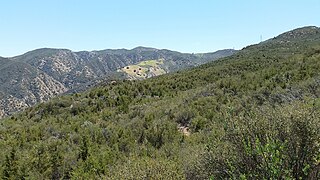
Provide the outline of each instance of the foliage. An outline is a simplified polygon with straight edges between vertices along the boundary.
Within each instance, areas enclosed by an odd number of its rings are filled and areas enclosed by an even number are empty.
[[[28,109],[21,113],[0,121],[0,174],[2,178],[50,179],[320,179],[320,73],[319,35],[309,34],[314,38],[305,38],[282,42],[281,37],[260,44],[248,47],[230,57],[192,69],[140,81],[118,81],[117,83],[94,88],[84,93],[62,96]]]

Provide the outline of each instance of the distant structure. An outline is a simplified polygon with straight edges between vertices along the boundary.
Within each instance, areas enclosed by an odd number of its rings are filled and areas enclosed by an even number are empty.
[[[262,42],[262,35],[260,35],[260,42]]]

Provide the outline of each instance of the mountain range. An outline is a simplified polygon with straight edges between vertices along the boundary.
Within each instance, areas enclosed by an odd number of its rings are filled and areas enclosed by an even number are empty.
[[[165,62],[169,57],[152,56],[142,60],[116,66],[117,73],[122,73],[130,79],[113,81],[113,83],[100,83],[82,92],[61,95],[0,120],[0,178],[5,179],[191,179],[320,179],[320,28],[311,26],[295,29],[258,44],[248,46],[234,54],[199,66],[150,78],[142,78],[163,73],[166,69]],[[16,60],[4,61],[6,66],[14,66],[19,71],[36,75],[43,70],[29,71],[20,66],[21,61]],[[45,75],[34,82],[50,82],[65,85],[57,80],[48,80]],[[127,57],[127,50],[122,50],[120,54]],[[207,56],[187,54],[187,57]],[[112,51],[111,56],[117,56],[116,52]]]
[[[213,53],[191,54],[145,47],[138,47],[131,50],[123,49],[112,50],[110,49],[99,51],[84,51],[76,52],[66,49],[54,49],[46,48],[34,50],[26,53],[22,55],[10,58],[0,58],[0,118],[31,106],[39,102],[43,102],[55,96],[65,93],[85,90],[99,83],[119,79],[143,79],[183,69],[197,66],[224,57],[234,54],[236,51],[231,49],[218,51]]]

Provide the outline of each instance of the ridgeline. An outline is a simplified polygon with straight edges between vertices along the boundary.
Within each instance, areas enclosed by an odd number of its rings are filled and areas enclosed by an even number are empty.
[[[320,44],[320,29],[316,27],[304,27],[280,35],[262,43],[249,46],[230,56],[198,67],[143,80],[122,80],[90,89],[84,92],[58,97],[30,108],[23,112],[4,119],[0,121],[0,174],[2,178],[61,179],[225,179],[320,179],[320,173]]]

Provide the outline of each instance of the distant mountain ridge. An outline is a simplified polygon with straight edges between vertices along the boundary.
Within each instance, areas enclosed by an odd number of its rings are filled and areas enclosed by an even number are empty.
[[[28,63],[28,64],[41,70],[64,84],[67,88],[71,89],[81,84],[105,75],[109,72],[114,71],[124,66],[137,63],[145,60],[164,59],[167,63],[166,71],[169,72],[191,66],[190,67],[205,63],[215,59],[233,54],[236,50],[223,50],[216,53],[207,53],[202,55],[182,53],[168,50],[159,50],[154,48],[138,47],[131,50],[122,49],[116,50],[106,49],[108,50],[94,51],[85,51],[75,52],[65,49],[51,49],[47,48],[31,51],[19,56],[11,58],[16,61]]]
[[[14,112],[18,111],[38,102],[42,102],[47,100],[52,97],[62,93],[68,89],[64,85],[50,76],[34,67],[26,63],[13,61],[8,59],[2,59],[0,69],[0,117]]]
[[[66,49],[60,49],[44,48],[33,50],[21,55],[9,58],[4,58],[0,57],[0,99],[0,117],[7,115],[33,105],[39,102],[45,101],[53,97],[66,92],[75,92],[79,90],[84,90],[97,83],[110,79],[125,79],[129,78],[127,74],[118,70],[126,66],[136,64],[143,61],[164,59],[164,63],[160,66],[164,73],[167,73],[190,67],[192,67],[234,54],[237,51],[232,49],[222,50],[212,53],[193,54],[176,52],[164,49],[159,49],[144,47],[137,47],[131,50],[123,49],[109,49],[97,51],[82,51],[76,52]],[[147,77],[159,75],[153,73]]]
[[[249,46],[230,56],[189,69],[139,81],[120,81],[91,88],[87,91],[75,94],[59,96],[0,121],[0,177],[7,179],[80,179],[146,179],[150,178],[161,179],[312,179],[320,179],[320,37],[319,28],[307,27],[287,32],[265,42]],[[166,59],[147,59],[124,67],[119,70],[134,78],[164,73]],[[175,56],[173,63],[179,64],[179,57],[187,64],[184,56]],[[209,55],[196,54],[197,58]],[[136,56],[146,56],[149,51],[143,55],[135,53]],[[130,53],[125,50],[126,56]]]

